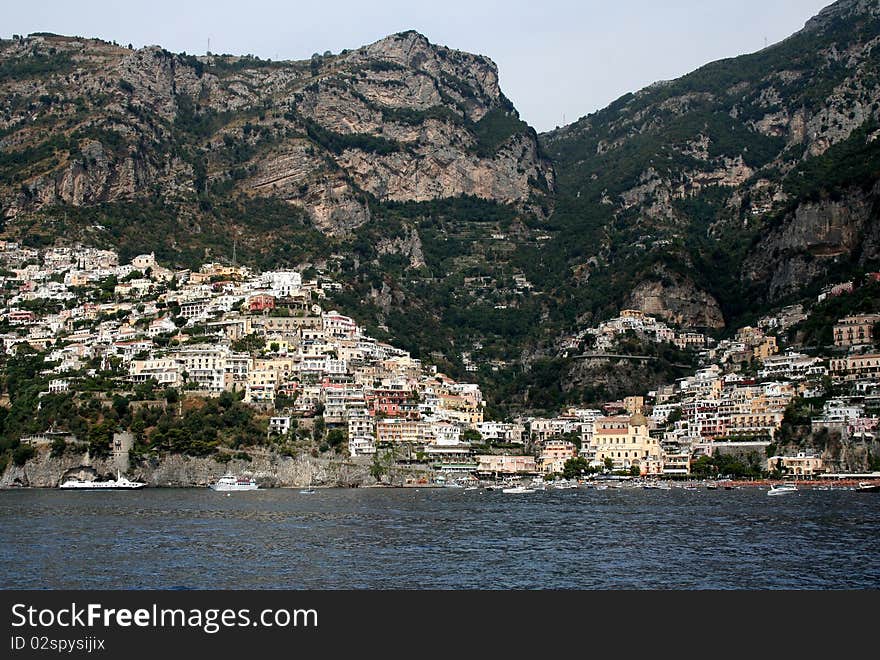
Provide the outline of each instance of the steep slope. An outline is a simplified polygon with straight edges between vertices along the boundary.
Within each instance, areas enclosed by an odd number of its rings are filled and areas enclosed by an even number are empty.
[[[548,281],[564,282],[557,290],[564,301],[587,319],[629,304],[685,325],[718,328],[856,270],[876,267],[880,256],[878,205],[880,166],[880,5],[867,0],[841,0],[811,19],[800,33],[757,53],[712,63],[677,80],[657,83],[571,125],[540,137],[557,166],[559,195],[552,223],[559,232],[547,249]]]
[[[151,250],[163,261],[183,266],[233,258],[258,266],[310,266],[346,284],[338,303],[356,311],[372,332],[443,364],[447,371],[463,373],[462,353],[484,345],[485,360],[515,360],[543,305],[523,277],[515,257],[540,237],[542,224],[552,210],[553,167],[540,151],[535,131],[523,122],[499,88],[497,67],[490,59],[435,45],[419,34],[407,31],[350,52],[317,54],[305,62],[271,62],[252,57],[175,55],[157,46],[136,50],[101,41],[41,34],[0,42],[0,197],[6,238],[17,238],[32,246],[70,240],[118,248],[123,259]]]
[[[269,62],[250,57],[174,55],[158,47],[131,50],[96,40],[37,35],[0,43],[0,92],[5,104],[0,131],[0,200],[5,218],[17,218],[61,204],[79,207],[156,196],[163,202],[197,205],[208,198],[238,194],[282,200],[304,210],[316,228],[328,235],[344,234],[369,220],[369,201],[421,201],[468,195],[525,208],[549,190],[553,171],[538,154],[535,136],[500,91],[496,66],[486,58],[435,46],[413,31],[341,55],[314,56],[310,62]]]
[[[662,373],[598,371],[559,358],[563,338],[627,307],[638,307],[678,325],[724,332],[771,308],[809,295],[829,282],[880,266],[880,10],[875,0],[842,0],[823,11],[793,37],[759,52],[706,65],[691,74],[626,95],[607,108],[539,138],[500,92],[496,66],[487,58],[436,46],[415,32],[400,33],[356,50],[313,56],[309,62],[271,62],[248,56],[172,54],[158,47],[135,50],[100,41],[40,34],[0,42],[0,199],[4,236],[36,245],[65,240],[115,246],[124,258],[153,250],[162,261],[183,265],[232,258],[261,267],[289,265],[328,275],[344,285],[334,297],[376,336],[393,341],[452,374],[479,379],[489,397],[540,408],[641,390],[678,374],[680,356],[671,356]]]

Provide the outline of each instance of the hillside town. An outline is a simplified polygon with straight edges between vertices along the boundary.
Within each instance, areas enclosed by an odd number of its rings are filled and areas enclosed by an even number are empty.
[[[505,420],[485,419],[486,404],[479,385],[455,380],[400,349],[372,338],[354,319],[328,307],[328,295],[340,285],[317,273],[286,270],[255,272],[245,266],[209,263],[196,270],[171,269],[159,263],[154,254],[140,254],[122,265],[116,252],[86,247],[56,247],[39,250],[8,242],[0,244],[0,281],[4,298],[0,340],[7,357],[34,350],[44,358],[47,387],[40,395],[75,396],[100,373],[107,378],[108,396],[145,388],[152,395],[173,390],[190,397],[212,398],[230,392],[258,413],[268,438],[285,438],[306,430],[343,439],[345,454],[369,460],[386,453],[422,463],[441,476],[568,475],[599,471],[638,476],[691,476],[704,459],[724,454],[761,456],[758,471],[810,477],[844,470],[810,451],[776,453],[784,419],[796,402],[809,402],[811,431],[873,443],[880,409],[880,354],[874,349],[880,313],[841,317],[834,326],[832,354],[781,349],[778,338],[809,317],[798,304],[739,329],[731,339],[715,340],[691,329],[677,329],[639,310],[628,310],[565,341],[564,349],[620,359],[631,357],[614,353],[617,338],[629,336],[695,353],[701,366],[693,373],[656,389],[590,407],[571,407],[554,417],[521,416]],[[78,441],[62,424],[17,439],[35,447],[61,437]],[[846,284],[824,291],[818,302],[853,291]]]

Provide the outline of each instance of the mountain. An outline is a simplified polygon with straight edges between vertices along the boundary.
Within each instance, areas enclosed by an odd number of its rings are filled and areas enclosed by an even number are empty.
[[[878,220],[880,185],[880,124],[880,5],[869,0],[840,0],[809,21],[802,30],[782,42],[752,54],[714,62],[676,80],[656,83],[572,124],[540,137],[555,164],[558,178],[557,208],[552,220],[558,232],[552,250],[555,261],[545,277],[561,283],[560,295],[585,323],[624,306],[637,307],[683,325],[718,329],[747,320],[765,309],[805,295],[831,280],[877,267],[880,259],[880,224]]]
[[[333,300],[381,339],[388,339],[460,378],[468,368],[492,399],[535,409],[640,391],[677,375],[685,358],[669,354],[662,369],[591,371],[563,356],[565,339],[626,307],[637,307],[683,327],[726,333],[772,309],[812,295],[827,284],[880,268],[880,9],[874,0],[839,0],[786,40],[758,52],[712,63],[676,80],[656,83],[568,126],[537,136],[499,89],[497,67],[488,58],[434,45],[415,31],[396,34],[365,47],[300,62],[274,62],[249,56],[172,54],[157,46],[136,50],[97,40],[37,34],[0,41],[0,196],[4,236],[36,246],[58,241],[114,246],[124,259],[149,250],[165,262],[187,267],[208,260],[237,260],[258,266],[298,266],[344,283]]]
[[[237,194],[282,200],[307,213],[314,227],[328,235],[345,234],[370,218],[368,198],[377,201],[420,201],[468,195],[524,207],[534,204],[552,184],[552,169],[538,154],[535,137],[500,91],[496,65],[488,59],[432,45],[423,36],[409,31],[342,55],[316,55],[308,62],[270,62],[251,57],[174,55],[158,47],[133,50],[98,41],[38,34],[1,43],[0,87],[7,102],[0,133],[4,155],[0,196],[6,218],[16,218],[62,204],[79,207],[151,197],[166,203],[188,203]]]
[[[404,32],[355,50],[314,55],[308,62],[273,62],[249,56],[173,54],[157,46],[136,50],[98,40],[37,33],[0,42],[0,196],[5,236],[36,246],[58,241],[113,246],[124,259],[151,250],[164,262],[189,267],[209,260],[237,260],[254,265],[312,267],[348,284],[338,299],[377,335],[444,364],[447,371],[463,373],[462,347],[483,339],[490,354],[515,359],[539,307],[528,288],[513,282],[523,269],[511,263],[522,244],[535,242],[552,210],[555,172],[539,147],[536,132],[523,121],[499,88],[497,67],[490,59],[435,45],[416,32]]]

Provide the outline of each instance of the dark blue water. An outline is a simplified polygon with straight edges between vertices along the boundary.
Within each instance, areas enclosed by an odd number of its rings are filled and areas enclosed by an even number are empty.
[[[706,491],[574,490],[519,495],[446,489],[393,489],[319,490],[314,496],[283,489],[225,495],[207,489],[155,489],[114,493],[17,490],[0,492],[0,588],[245,588],[268,589],[400,588],[559,589],[629,588],[646,589],[849,589],[880,588],[880,496],[846,491],[807,491],[773,498],[756,489]]]

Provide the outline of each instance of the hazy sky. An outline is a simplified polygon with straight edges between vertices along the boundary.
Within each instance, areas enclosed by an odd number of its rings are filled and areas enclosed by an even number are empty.
[[[139,46],[157,44],[171,51],[202,54],[209,50],[216,53],[251,54],[270,59],[305,59],[315,52],[353,49],[399,31],[415,28],[435,43],[489,56],[498,64],[502,88],[526,120],[541,132],[570,122],[652,82],[677,77],[713,60],[752,52],[792,34],[831,0],[568,0],[444,0],[427,3],[416,0],[343,0],[302,2],[295,0],[151,0],[137,3],[120,0],[39,0],[3,3],[0,37],[39,31],[99,38]]]

